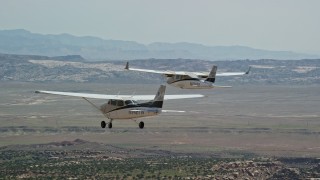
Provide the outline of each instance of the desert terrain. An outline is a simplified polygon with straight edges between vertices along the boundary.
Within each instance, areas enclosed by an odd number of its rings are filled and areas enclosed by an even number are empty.
[[[104,120],[103,116],[82,99],[46,95],[33,93],[37,90],[49,90],[113,94],[155,94],[159,84],[119,84],[85,83],[31,83],[9,82],[0,84],[0,142],[2,158],[0,162],[3,167],[7,167],[8,159],[4,159],[6,154],[22,152],[28,154],[43,152],[36,156],[48,158],[47,152],[66,151],[87,150],[91,158],[92,153],[101,155],[93,157],[140,158],[161,157],[165,158],[180,157],[194,157],[201,164],[201,158],[211,162],[209,170],[220,176],[213,176],[223,178],[224,174],[218,171],[219,167],[229,166],[228,162],[237,164],[237,160],[241,159],[244,164],[236,165],[238,169],[250,167],[251,160],[260,164],[258,168],[263,169],[260,165],[266,163],[276,163],[280,167],[290,168],[285,164],[290,161],[279,161],[278,158],[296,159],[307,158],[298,165],[314,162],[308,168],[318,167],[319,163],[317,159],[320,155],[320,106],[319,86],[297,86],[279,85],[273,86],[261,85],[249,86],[240,85],[225,89],[200,90],[195,92],[206,95],[206,98],[181,100],[169,100],[164,102],[164,110],[182,110],[186,113],[163,113],[159,116],[141,119],[145,122],[145,128],[140,130],[134,121],[114,121],[112,129],[102,129],[99,121]],[[192,90],[182,90],[168,86],[166,94],[196,93]],[[275,177],[276,172],[288,171],[278,168],[268,174],[261,175],[262,178]],[[198,172],[177,174],[182,177],[197,177]],[[254,178],[250,174],[245,177],[230,170],[229,174],[233,177],[243,177]],[[42,177],[31,173],[26,170],[23,174],[27,177]],[[142,172],[135,172],[131,177],[143,178]],[[296,177],[315,177],[319,175],[306,173],[302,176]],[[160,171],[173,178],[176,174]],[[7,168],[1,168],[2,175],[7,174]],[[104,104],[102,100],[93,100],[97,104]],[[69,156],[59,154],[60,159]],[[115,148],[114,153],[110,153],[110,149]],[[229,160],[224,161],[216,160],[221,158]],[[267,158],[267,160],[256,160],[260,158]],[[115,176],[100,176],[104,177],[117,177]],[[201,175],[207,173],[201,171]],[[94,176],[82,176],[87,178]],[[30,157],[24,155],[20,157]]]
[[[187,113],[163,113],[159,116],[142,119],[146,125],[146,129],[140,130],[134,121],[114,121],[114,129],[100,129],[100,121],[105,118],[81,98],[74,98],[35,94],[34,91],[38,89],[111,94],[154,94],[159,86],[155,84],[143,85],[124,84],[116,85],[109,84],[63,83],[50,84],[38,83],[2,83],[1,88],[0,114],[1,126],[1,146],[13,144],[22,144],[70,140],[77,138],[99,142],[133,146],[158,146],[162,148],[179,149],[194,151],[198,149],[202,151],[230,150],[249,151],[274,155],[290,155],[317,156],[320,151],[320,114],[319,107],[320,103],[319,86],[237,86],[226,89],[200,90],[195,92],[207,95],[202,99],[171,100],[165,101],[163,109],[172,110],[183,110]],[[168,86],[166,94],[195,93],[191,90],[181,90]],[[97,105],[104,104],[103,100],[93,100]]]

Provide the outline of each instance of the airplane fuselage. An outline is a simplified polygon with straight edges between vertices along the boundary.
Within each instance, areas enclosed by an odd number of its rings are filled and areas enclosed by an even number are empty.
[[[144,117],[153,116],[157,115],[161,113],[161,109],[159,108],[152,108],[140,107],[136,107],[134,108],[129,108],[117,110],[105,113],[108,118],[111,119],[134,119]]]
[[[210,89],[214,87],[212,83],[208,81],[206,81],[196,78],[190,78],[182,76],[172,76],[167,79],[167,83],[170,85],[183,89]]]
[[[143,117],[154,116],[159,114],[163,111],[160,110],[163,108],[153,107],[149,107],[150,104],[146,103],[140,103],[142,104],[135,103],[129,104],[125,103],[128,101],[117,100],[113,100],[116,102],[112,102],[112,100],[111,100],[107,103],[103,104],[100,108],[100,109],[104,115],[105,114],[107,118],[112,119],[119,119],[117,120],[124,119],[134,119]]]

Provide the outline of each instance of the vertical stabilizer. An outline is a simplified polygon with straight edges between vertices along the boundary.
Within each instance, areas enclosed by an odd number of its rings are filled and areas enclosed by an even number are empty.
[[[156,95],[152,103],[152,106],[159,108],[162,108],[164,98],[166,87],[165,85],[161,85],[158,90]]]
[[[212,69],[209,74],[206,80],[204,81],[208,81],[214,83],[215,81],[216,74],[217,70],[217,66],[215,65],[213,65]]]
[[[158,90],[156,95],[154,99],[154,101],[163,101],[164,99],[164,98],[166,87],[165,85],[161,85]]]
[[[129,70],[129,62],[127,62],[125,68],[127,70]]]

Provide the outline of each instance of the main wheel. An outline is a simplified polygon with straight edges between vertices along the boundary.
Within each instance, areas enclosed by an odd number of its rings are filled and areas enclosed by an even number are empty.
[[[105,121],[101,121],[101,127],[104,128],[106,127],[106,122]]]
[[[139,124],[139,128],[142,129],[144,128],[144,122],[142,120]]]
[[[111,130],[112,126],[112,124],[111,121],[108,125],[108,129],[109,127]]]

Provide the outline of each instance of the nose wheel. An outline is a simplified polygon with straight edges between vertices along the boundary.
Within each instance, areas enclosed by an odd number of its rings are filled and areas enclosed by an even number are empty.
[[[139,128],[142,129],[144,128],[144,122],[142,120],[139,124]]]

